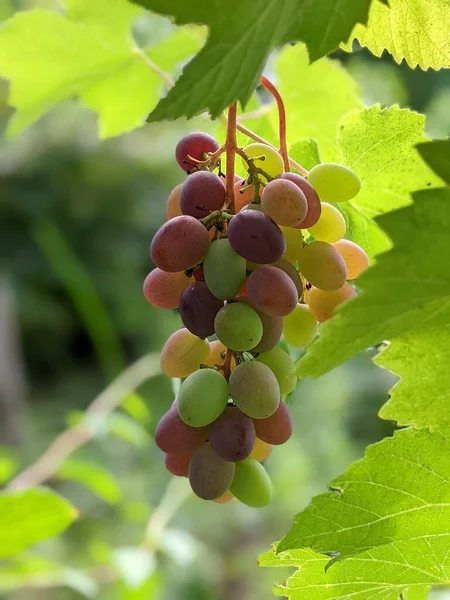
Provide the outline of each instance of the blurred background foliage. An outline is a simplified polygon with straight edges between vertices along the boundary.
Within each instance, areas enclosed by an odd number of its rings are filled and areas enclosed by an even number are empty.
[[[97,139],[95,116],[75,103],[67,101],[14,141],[0,142],[0,234],[1,256],[0,283],[0,351],[3,367],[0,394],[0,482],[6,482],[19,467],[31,463],[123,368],[147,352],[160,350],[167,336],[180,326],[178,314],[156,310],[145,303],[141,293],[142,282],[151,265],[148,250],[150,240],[164,219],[167,194],[183,177],[172,156],[176,142],[186,131],[198,128],[215,132],[216,126],[205,121],[152,124],[130,134],[101,143]],[[287,531],[294,516],[348,464],[362,456],[365,446],[391,433],[391,427],[376,416],[395,377],[373,366],[369,351],[317,381],[302,381],[290,399],[295,426],[293,440],[274,451],[267,463],[276,491],[272,505],[257,511],[235,503],[220,507],[189,496],[162,533],[155,562],[140,547],[148,520],[155,510],[172,511],[185,494],[183,482],[171,483],[152,439],[153,427],[174,398],[170,380],[161,376],[150,380],[101,429],[96,439],[66,462],[51,484],[80,510],[80,518],[63,536],[45,543],[31,553],[0,564],[0,597],[16,600],[69,600],[96,595],[99,582],[101,600],[131,599],[260,600],[272,597],[270,588],[274,573],[259,570],[256,556]],[[335,55],[359,83],[366,103],[399,104],[426,113],[428,135],[445,138],[450,132],[450,73],[424,72],[397,65],[386,55],[381,61],[358,49],[352,56],[339,51]],[[16,9],[56,6],[52,0],[6,2],[0,2],[0,19],[5,19]],[[141,36],[170,30],[168,20],[151,18],[141,26]],[[7,83],[2,81],[0,93],[1,127],[12,111],[7,104]]]

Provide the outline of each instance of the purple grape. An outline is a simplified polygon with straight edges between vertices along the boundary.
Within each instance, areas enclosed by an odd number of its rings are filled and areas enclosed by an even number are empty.
[[[184,171],[188,172],[195,168],[196,164],[197,163],[189,161],[188,156],[200,161],[204,160],[203,153],[213,153],[220,147],[211,135],[201,132],[193,132],[183,137],[178,143],[175,151],[176,159],[179,165]]]
[[[172,406],[170,410],[161,418],[156,428],[154,438],[157,445],[160,449],[167,453],[180,453],[191,452],[203,444],[207,438],[207,427],[194,428],[187,425],[182,421],[178,413],[176,406]]]
[[[219,177],[209,171],[198,171],[189,176],[181,188],[180,201],[180,206],[183,214],[191,216],[200,219],[206,216],[215,210],[219,210],[224,205],[226,193],[224,185]]]
[[[240,255],[250,261],[260,264],[269,264],[280,260],[286,249],[286,244],[285,239],[280,229],[276,223],[262,212],[253,210],[243,211],[233,217],[228,228],[228,239],[233,249]]]
[[[234,462],[243,460],[251,454],[256,438],[254,425],[252,419],[244,414],[236,407],[227,407],[220,417],[209,426],[209,441],[214,451],[222,458],[227,461]]]
[[[192,489],[196,495],[205,500],[215,500],[224,494],[229,488],[233,480],[235,472],[235,464],[224,460],[214,452],[209,443],[207,443],[194,451],[190,461],[188,471],[189,479]]]
[[[180,298],[179,309],[182,320],[186,328],[195,335],[201,338],[206,338],[214,333],[214,321],[217,314],[223,306],[223,302],[212,295],[205,282],[194,282],[185,288]]]

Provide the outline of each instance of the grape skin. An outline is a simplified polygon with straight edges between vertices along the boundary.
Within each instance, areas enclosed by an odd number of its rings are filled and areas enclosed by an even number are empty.
[[[280,348],[275,348],[268,352],[260,353],[256,360],[264,364],[270,368],[277,379],[280,388],[280,392],[283,396],[291,393],[295,389],[297,382],[297,378],[295,374],[295,363],[289,354]]]
[[[255,443],[249,458],[255,459],[260,462],[264,461],[271,453],[273,449],[272,445],[256,437]]]
[[[208,436],[208,431],[206,427],[200,428],[194,428],[187,425],[182,421],[178,413],[176,406],[173,406],[161,419],[156,427],[154,437],[156,445],[163,451],[169,454],[180,454],[191,453],[205,442]]]
[[[210,353],[204,364],[211,366],[223,364],[226,356],[227,349],[225,345],[217,339],[209,343],[210,349]],[[234,357],[232,357],[230,365],[230,371],[233,371],[236,367],[236,362]]]
[[[313,286],[305,295],[305,300],[308,304],[312,313],[320,323],[325,321],[334,316],[334,310],[344,302],[356,296],[356,292],[352,286],[347,282],[337,290],[333,291],[323,291]]]
[[[208,341],[199,338],[184,328],[175,332],[169,337],[164,346],[161,353],[160,362],[162,371],[170,377],[179,378],[186,377],[199,368],[200,364],[203,364],[209,353],[209,345]]]
[[[293,312],[284,319],[283,326],[283,333],[286,340],[291,346],[298,348],[303,348],[310,344],[316,337],[318,330],[318,323],[309,306],[305,304],[298,304]]]
[[[186,328],[192,333],[200,338],[205,338],[214,334],[215,329],[214,325],[214,321],[217,314],[223,306],[223,302],[215,297],[209,290],[205,282],[197,281],[187,286],[181,295],[179,305],[180,316]]]
[[[235,407],[228,407],[217,420],[212,423],[208,428],[209,436],[209,441],[214,451],[225,460],[232,462],[243,460],[249,456],[253,448],[255,441],[255,428],[252,420]]]
[[[365,251],[357,244],[349,240],[342,239],[334,244],[332,244],[342,257],[346,265],[347,271],[347,278],[351,280],[355,279],[364,271],[369,267],[369,258]]]
[[[189,172],[196,166],[190,162],[187,157],[190,156],[195,159],[200,161],[204,160],[203,153],[212,153],[219,149],[219,146],[213,137],[203,132],[192,132],[181,139],[177,144],[175,152],[176,159],[179,165],[184,171]]]
[[[275,179],[264,188],[261,197],[262,206],[265,214],[272,218],[276,223],[283,226],[294,227],[300,224],[306,218],[307,212],[307,202],[305,196],[299,187],[289,180],[283,179]]]
[[[303,245],[303,235],[301,229],[295,228],[281,227],[281,229],[286,241],[286,250],[283,256],[283,259],[294,265],[296,264],[298,259],[298,255]]]
[[[177,216],[181,216],[183,214],[180,207],[180,196],[182,184],[178,184],[171,192],[169,195],[166,206],[166,213],[167,221]]]
[[[205,217],[213,211],[221,209],[225,201],[226,192],[225,187],[220,178],[212,172],[206,171],[197,171],[188,177],[181,189],[180,200],[180,206],[183,214],[191,216],[200,219]]]
[[[218,498],[214,500],[214,502],[220,504],[224,504],[228,503],[234,499],[234,497],[232,493],[228,490],[223,494],[223,495]]]
[[[339,241],[346,234],[346,222],[343,216],[336,207],[326,202],[322,202],[322,210],[321,215],[317,223],[308,229],[309,233],[317,240],[332,243]]]
[[[143,288],[143,293],[146,300],[152,305],[158,308],[169,309],[174,309],[178,308],[182,292],[189,284],[194,281],[193,277],[186,277],[185,272],[173,273],[168,273],[157,268],[149,273],[144,281]]]
[[[272,177],[276,177],[283,172],[284,164],[281,155],[274,149],[262,143],[256,142],[245,147],[244,151],[250,159],[259,156],[265,156],[265,160],[255,160],[254,165],[263,170]],[[247,162],[242,157],[242,164],[246,170],[248,167]],[[267,179],[263,176],[260,176],[264,179]]]
[[[255,426],[256,436],[267,443],[273,445],[282,445],[288,441],[292,434],[292,420],[288,409],[285,403],[281,401],[276,412],[268,418],[260,419],[253,418]]]
[[[304,194],[308,204],[307,214],[305,218],[296,228],[301,229],[307,229],[317,222],[321,213],[321,203],[318,195],[311,184],[303,177],[294,173],[283,173],[280,177],[280,179],[286,179],[296,184]]]
[[[298,266],[300,271],[307,281],[311,282],[315,286],[320,289],[330,291],[339,289],[345,282],[347,274],[344,261],[335,248],[326,242],[316,241],[308,244],[303,247],[299,254]]]
[[[187,377],[181,385],[177,398],[177,410],[182,420],[188,425],[192,427],[202,427],[210,424],[218,418],[222,413],[227,405],[228,399],[228,386],[226,380],[218,371],[209,368],[205,368],[196,371]]]
[[[229,381],[229,388],[231,397],[238,408],[246,415],[253,418],[266,418],[274,414],[278,407],[280,400],[280,390],[278,382],[275,376],[269,367],[257,361],[250,361],[239,364],[231,375]]]
[[[254,508],[260,508],[269,504],[272,498],[273,492],[273,487],[269,477],[263,466],[256,460],[249,458],[236,464],[234,478],[229,490],[238,500],[247,505]]]
[[[216,334],[219,340],[229,349],[242,352],[250,350],[256,346],[261,340],[263,332],[263,328],[261,320],[257,312],[250,307],[240,303],[229,303],[217,313],[214,324]]]
[[[283,258],[270,266],[272,266],[282,270],[290,277],[294,284],[297,290],[298,298],[302,297],[303,286],[298,272],[294,266],[289,261]]]
[[[315,166],[308,174],[308,180],[314,188],[322,201],[331,202],[343,202],[351,200],[359,193],[361,186],[360,180],[354,172],[342,165],[331,163],[322,163]]]
[[[298,292],[291,278],[282,270],[272,266],[264,266],[252,272],[249,278],[247,287],[248,297],[257,310],[269,316],[280,317],[284,316],[293,311],[298,301]]]
[[[183,215],[172,219],[164,224],[158,231],[153,238],[150,249],[151,256],[153,261],[157,267],[164,271],[171,272],[178,272],[183,271],[197,264],[202,260],[210,245],[210,239],[206,228],[197,220],[191,216]]]
[[[219,498],[227,492],[234,478],[235,472],[235,463],[225,461],[214,452],[209,443],[206,443],[195,451],[192,456],[188,469],[189,481],[193,491],[199,497],[206,500],[214,500]]]
[[[205,281],[209,289],[214,296],[222,300],[229,300],[235,298],[239,292],[246,276],[246,261],[233,250],[227,238],[221,238],[212,243],[203,261],[203,266]]]
[[[192,451],[188,453],[166,454],[165,459],[165,465],[167,470],[172,474],[176,476],[183,477],[188,477],[188,469],[189,463],[192,455]]]
[[[254,210],[245,210],[234,216],[228,227],[228,238],[232,247],[239,255],[248,260],[260,264],[269,264],[278,261],[284,253],[286,248],[286,243],[283,235],[277,224],[262,212]]]

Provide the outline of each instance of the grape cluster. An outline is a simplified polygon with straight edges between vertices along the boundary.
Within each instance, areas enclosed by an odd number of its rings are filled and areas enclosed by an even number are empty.
[[[144,281],[144,295],[149,303],[159,308],[178,309],[184,326],[167,340],[161,355],[161,370],[171,377],[183,379],[177,398],[156,427],[155,442],[165,454],[165,466],[174,475],[188,477],[193,491],[201,498],[223,503],[235,498],[252,507],[262,507],[270,502],[272,491],[270,479],[261,463],[269,456],[273,446],[285,443],[291,437],[292,421],[283,398],[294,390],[296,383],[294,361],[278,344],[283,336],[292,347],[304,348],[316,337],[319,323],[331,317],[336,306],[355,295],[355,290],[347,280],[356,278],[368,265],[367,255],[359,246],[344,238],[347,223],[334,203],[350,200],[358,193],[360,185],[356,176],[347,168],[333,164],[319,164],[305,177],[284,171],[284,163],[279,153],[270,146],[259,143],[250,144],[240,153],[247,176],[243,178],[235,176],[233,181],[235,201],[227,197],[226,177],[220,170],[220,148],[212,137],[203,133],[192,133],[182,138],[176,149],[176,161],[188,174],[187,180],[172,191],[167,202],[167,221],[155,235],[151,244],[151,257],[156,266]]]

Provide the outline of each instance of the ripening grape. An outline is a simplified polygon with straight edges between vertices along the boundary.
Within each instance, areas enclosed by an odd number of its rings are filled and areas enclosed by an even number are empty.
[[[170,377],[181,378],[186,377],[198,369],[200,365],[204,362],[209,353],[209,342],[194,335],[188,330],[183,328],[172,334],[166,342],[162,350],[160,360],[162,371]]]
[[[261,201],[264,212],[278,224],[289,227],[294,227],[303,222],[307,214],[307,201],[305,196],[299,187],[289,180],[283,179],[276,179],[267,184],[261,195]]]
[[[214,324],[216,334],[219,340],[228,348],[235,351],[247,351],[253,348],[261,341],[263,330],[261,319],[255,310],[248,306],[241,303],[229,303],[217,313]]]
[[[229,381],[230,394],[237,407],[245,414],[252,418],[263,419],[273,415],[277,409],[280,401],[280,390],[278,382],[274,374],[268,366],[256,361],[250,361],[239,364],[231,374]]]
[[[336,207],[326,202],[322,202],[322,210],[321,215],[317,223],[308,229],[309,233],[317,240],[318,240],[330,243],[336,242],[345,236],[346,229],[346,222],[343,216]]]
[[[286,317],[283,322],[283,333],[286,340],[291,346],[298,348],[302,348],[310,344],[315,338],[318,331],[318,324],[316,319],[309,307],[305,304],[298,304],[292,313]]]
[[[228,386],[224,377],[216,370],[209,368],[204,368],[196,371],[187,377],[183,382],[177,396],[177,409],[180,416],[183,421],[192,427],[202,427],[211,423],[217,419],[222,413],[227,405],[228,399]]]
[[[286,241],[286,250],[282,258],[294,265],[296,264],[298,259],[298,255],[303,245],[303,235],[301,230],[296,228],[285,227],[281,227],[281,229]]]
[[[304,194],[307,202],[308,208],[306,218],[296,227],[299,229],[305,229],[310,227],[318,221],[321,213],[321,203],[318,195],[310,183],[303,177],[294,173],[283,173],[280,177],[280,179],[286,179],[296,184]]]
[[[323,163],[315,166],[308,174],[308,180],[314,188],[322,201],[331,202],[343,202],[351,200],[359,193],[361,186],[359,178],[353,171],[342,165],[331,163]]]
[[[152,241],[150,249],[152,260],[158,267],[164,271],[171,272],[179,272],[187,269],[195,265],[201,261],[209,248],[210,242],[208,232],[204,226],[197,220],[190,216],[183,215],[172,219],[164,224],[155,235]]]
[[[343,239],[333,244],[333,245],[342,257],[346,265],[347,271],[347,278],[351,280],[357,278],[369,265],[369,258],[365,251],[358,245],[350,240]]]
[[[208,436],[208,431],[206,427],[200,428],[194,428],[187,425],[182,421],[178,413],[177,408],[173,406],[161,419],[156,427],[154,437],[156,445],[162,450],[169,454],[180,454],[191,453],[205,442]]]
[[[286,244],[284,237],[279,227],[275,222],[262,212],[254,210],[244,210],[233,217],[228,226],[228,238],[232,247],[239,255],[248,260],[260,264],[269,264],[278,261],[285,252]]]
[[[254,446],[255,440],[255,428],[252,419],[244,414],[236,407],[227,407],[219,418],[210,425],[208,429],[209,435],[209,441],[214,451],[225,460],[232,462],[241,461],[249,456]]]
[[[284,168],[283,160],[279,153],[273,148],[262,143],[253,143],[247,146],[244,151],[250,159],[251,158],[262,156],[266,156],[264,160],[255,160],[254,165],[263,170],[272,177],[276,177],[282,173]],[[242,163],[245,169],[249,168],[246,162],[243,158]]]
[[[295,374],[295,363],[289,354],[280,348],[273,348],[270,352],[260,353],[256,360],[264,364],[270,368],[278,381],[281,395],[286,395],[291,393],[295,389],[297,382],[297,378]]]
[[[228,490],[223,494],[223,495],[218,498],[214,500],[214,502],[220,504],[224,504],[228,503],[234,499],[234,497],[232,493]]]
[[[286,273],[290,277],[294,284],[297,290],[298,298],[300,298],[302,294],[303,288],[302,282],[300,278],[299,274],[295,267],[286,259],[283,258],[278,261],[272,264],[271,266],[276,267],[280,269]]]
[[[180,197],[180,206],[183,213],[199,219],[203,218],[215,210],[221,209],[225,201],[226,192],[225,187],[220,178],[212,172],[203,170],[195,172],[189,176],[182,186]]]
[[[179,305],[180,316],[186,328],[195,335],[201,338],[206,338],[214,333],[214,321],[217,314],[223,306],[223,302],[211,294],[205,282],[195,281],[187,286],[181,295]]]
[[[280,269],[273,266],[264,266],[252,272],[249,278],[247,288],[248,297],[254,307],[259,311],[270,316],[281,317],[286,315],[293,311],[299,299],[297,289],[292,280],[285,272]]]
[[[281,338],[283,326],[283,318],[279,317],[272,317],[256,311],[261,319],[263,330],[262,336],[260,342],[251,350],[255,352],[264,352],[272,349],[277,345]]]
[[[188,160],[188,155],[198,161],[203,161],[205,158],[204,154],[212,153],[218,150],[219,146],[212,136],[202,132],[192,132],[181,139],[178,143],[175,151],[176,159],[179,165],[184,171],[188,172],[195,168],[196,164]]]
[[[231,493],[241,502],[251,507],[260,508],[269,504],[272,498],[273,490],[272,484],[268,475],[265,469],[258,461],[250,458],[236,464],[234,478],[230,488]]]
[[[192,456],[189,466],[189,481],[193,491],[199,497],[206,500],[214,500],[224,495],[230,487],[234,477],[235,471],[235,463],[226,461],[217,455],[208,442],[195,451]]]
[[[272,453],[273,446],[256,437],[254,446],[251,453],[249,457],[256,460],[260,462],[265,460]]]
[[[170,309],[174,309],[178,308],[182,292],[189,284],[194,281],[193,277],[187,277],[184,271],[177,273],[168,273],[156,268],[147,275],[143,285],[143,291],[145,299],[152,305],[158,308]]]
[[[166,213],[167,221],[177,216],[181,216],[183,214],[180,207],[180,196],[182,184],[178,184],[170,193],[167,201],[166,209]]]
[[[166,454],[165,459],[165,465],[167,470],[172,474],[176,476],[184,477],[188,477],[188,469],[189,463],[193,452],[186,452],[188,453]]]
[[[246,276],[246,261],[233,250],[227,238],[222,238],[213,242],[205,256],[203,263],[205,281],[211,293],[217,298],[224,300],[229,300],[235,298],[241,288]]]
[[[331,318],[334,314],[335,309],[344,302],[356,296],[356,292],[352,286],[346,281],[343,286],[334,291],[326,291],[313,287],[305,295],[305,300],[308,304],[312,313],[319,322],[323,322]]]
[[[218,340],[215,340],[209,343],[210,349],[209,354],[204,364],[211,366],[223,364],[226,357],[227,347]],[[234,357],[232,357],[230,365],[230,370],[233,371],[236,367],[236,362]]]
[[[270,444],[275,445],[281,445],[288,441],[292,433],[292,420],[288,408],[285,403],[281,401],[276,412],[268,418],[262,419],[253,419],[257,437]]]
[[[251,203],[255,198],[255,186],[253,185],[248,186],[245,179],[241,179],[234,185],[235,209],[235,213],[240,212],[243,208]],[[260,186],[258,186],[258,199],[260,196]],[[243,188],[247,188],[243,192]]]
[[[304,246],[299,254],[298,266],[299,270],[306,280],[310,282],[319,289],[330,291],[339,289],[345,282],[347,274],[344,261],[335,248],[326,242],[319,241],[315,241]]]

